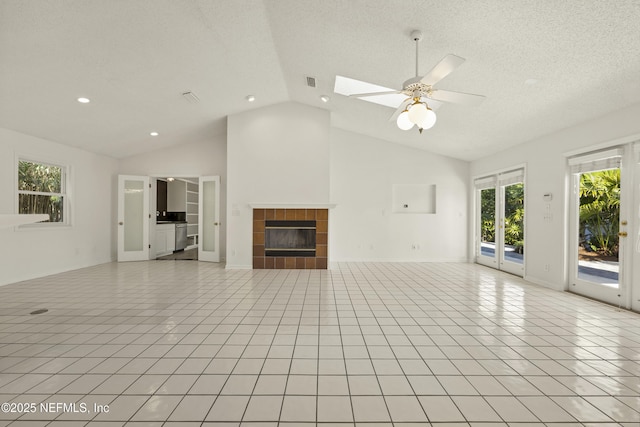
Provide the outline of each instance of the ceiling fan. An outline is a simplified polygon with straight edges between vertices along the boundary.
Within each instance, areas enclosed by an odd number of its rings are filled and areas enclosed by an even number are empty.
[[[446,56],[424,76],[419,76],[418,61],[419,43],[422,39],[422,33],[418,30],[413,30],[410,36],[416,42],[416,76],[405,81],[401,90],[393,90],[340,76],[336,76],[335,92],[388,106],[398,107],[389,120],[395,120],[400,129],[408,130],[416,126],[421,134],[424,129],[432,128],[436,121],[436,116],[429,104],[439,106],[438,101],[472,106],[479,105],[485,98],[485,96],[438,89],[432,87],[463,63],[465,59],[452,54]],[[364,93],[353,93],[353,90],[361,90],[365,88],[370,88],[375,91]],[[401,101],[398,96],[402,97]]]

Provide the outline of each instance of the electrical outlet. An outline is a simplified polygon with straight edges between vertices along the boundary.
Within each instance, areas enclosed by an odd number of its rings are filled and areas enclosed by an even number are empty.
[[[544,271],[546,272],[550,271],[550,264],[545,264],[544,267]]]

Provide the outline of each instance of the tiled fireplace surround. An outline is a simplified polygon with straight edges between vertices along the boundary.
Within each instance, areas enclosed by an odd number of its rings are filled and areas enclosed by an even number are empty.
[[[253,208],[253,269],[327,269],[328,239],[328,209],[281,208]],[[316,220],[316,257],[299,257],[265,256],[265,223],[269,220]]]

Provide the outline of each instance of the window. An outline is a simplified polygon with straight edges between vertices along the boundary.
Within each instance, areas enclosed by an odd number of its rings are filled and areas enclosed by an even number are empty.
[[[68,223],[67,216],[67,199],[66,190],[67,168],[63,166],[37,162],[29,160],[18,159],[18,214],[48,214],[50,219],[45,222],[54,223]]]

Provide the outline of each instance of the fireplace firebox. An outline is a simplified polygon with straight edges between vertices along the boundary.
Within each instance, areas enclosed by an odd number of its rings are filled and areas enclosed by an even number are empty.
[[[265,223],[265,256],[272,257],[282,256],[303,257],[315,257],[316,247],[316,220],[267,220]]]

